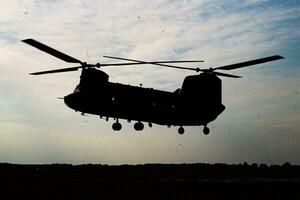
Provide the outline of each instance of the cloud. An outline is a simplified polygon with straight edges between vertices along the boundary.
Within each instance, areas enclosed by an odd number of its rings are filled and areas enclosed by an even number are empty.
[[[201,63],[199,67],[204,68],[224,65],[279,53],[290,55],[297,55],[296,48],[291,49],[291,45],[299,44],[299,5],[276,1],[272,3],[268,1],[216,1],[212,0],[200,1],[139,1],[133,0],[125,1],[34,1],[30,0],[22,1],[12,0],[1,4],[0,13],[0,26],[4,27],[0,33],[0,88],[1,92],[0,107],[0,125],[7,133],[0,135],[2,139],[6,138],[8,133],[13,133],[6,145],[8,150],[5,158],[10,159],[9,152],[14,150],[14,140],[21,135],[30,132],[27,141],[37,137],[47,142],[47,153],[51,159],[46,161],[43,153],[37,153],[43,147],[35,143],[20,143],[20,147],[23,151],[29,145],[37,145],[28,155],[24,155],[22,162],[97,162],[118,163],[161,162],[218,162],[240,162],[244,156],[254,161],[260,152],[255,152],[254,147],[260,148],[270,146],[268,137],[262,138],[258,133],[264,131],[264,126],[276,129],[297,132],[299,115],[299,99],[295,93],[299,88],[297,67],[299,62],[297,56],[289,57],[285,60],[263,65],[256,68],[241,69],[232,72],[246,77],[240,80],[223,79],[223,99],[228,109],[215,121],[210,125],[214,135],[204,139],[200,135],[202,130],[198,127],[187,128],[189,135],[179,138],[176,134],[177,130],[158,126],[145,130],[144,136],[134,135],[132,125],[124,125],[123,135],[112,135],[111,126],[112,121],[106,123],[94,116],[83,117],[67,108],[56,97],[71,93],[79,79],[80,72],[69,73],[37,77],[27,76],[29,72],[73,66],[23,44],[19,41],[26,38],[33,38],[84,61],[105,63],[115,61],[102,58],[103,54],[148,60],[185,59],[204,59],[207,63]],[[180,87],[184,77],[194,73],[155,66],[103,68],[110,76],[111,81],[134,85],[141,83],[145,86],[171,91]],[[21,162],[19,158],[13,157],[11,162]],[[282,150],[277,162],[283,161]],[[292,161],[299,162],[296,157],[289,157]],[[295,136],[291,136],[281,141],[286,142]],[[289,151],[300,152],[299,147]],[[37,159],[32,159],[31,155],[39,155]],[[243,150],[242,154],[237,153],[239,147]],[[278,71],[285,64],[284,72]],[[53,132],[55,139],[48,139]],[[262,156],[256,161],[265,161]],[[231,145],[239,146],[234,150]],[[256,131],[252,139],[251,132]],[[246,142],[249,136],[252,142]],[[97,159],[97,154],[101,155],[101,159]],[[83,158],[91,154],[90,159]],[[263,140],[260,144],[255,140]],[[247,152],[247,147],[253,150]],[[294,114],[282,115],[290,112]],[[101,154],[102,150],[108,153]],[[235,139],[236,144],[230,140]]]

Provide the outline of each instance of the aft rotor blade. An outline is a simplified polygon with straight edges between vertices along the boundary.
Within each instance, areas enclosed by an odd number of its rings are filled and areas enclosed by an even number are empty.
[[[155,64],[170,63],[188,63],[201,62],[205,62],[203,61],[190,60],[188,61],[163,61],[147,62],[142,63],[138,62],[134,62],[122,63],[115,63],[101,64],[101,67],[108,66],[116,66],[135,65],[150,64]],[[104,56],[107,57],[109,56]]]
[[[133,62],[129,63],[115,63],[101,64],[100,67],[113,66],[121,66],[132,65],[136,65],[147,64],[149,63],[140,63],[136,62]]]
[[[243,78],[240,76],[229,74],[217,72],[212,72],[218,76],[228,77],[233,78]]]
[[[81,68],[83,67],[80,66],[78,67],[74,67],[66,68],[51,70],[38,72],[30,73],[30,75],[40,75],[45,74],[58,73],[65,72],[76,71]]]
[[[37,41],[33,39],[26,39],[21,41],[23,42],[34,47],[51,55],[55,57],[65,61],[65,62],[72,63],[82,63],[81,61],[68,55],[50,47]]]
[[[138,60],[125,58],[109,56],[104,56],[102,57],[116,59],[120,60],[131,61],[135,62],[139,64],[151,64],[161,66],[172,68],[182,69],[195,71],[199,72],[200,70],[201,69],[197,68],[181,67],[172,65],[160,64],[162,62],[167,62],[169,61],[154,62],[150,62]],[[176,61],[172,61],[172,62],[176,62]],[[177,61],[177,62],[181,62],[179,61]]]
[[[218,69],[219,70],[229,70],[245,67],[249,66],[263,63],[277,60],[282,59],[284,59],[285,58],[279,55],[275,55],[273,56],[268,57],[252,60],[248,61],[234,64],[223,66],[215,68],[214,69],[214,70]]]

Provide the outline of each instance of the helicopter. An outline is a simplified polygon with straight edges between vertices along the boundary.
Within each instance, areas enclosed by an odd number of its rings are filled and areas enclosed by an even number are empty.
[[[119,63],[95,64],[90,64],[81,61],[64,53],[33,39],[26,39],[21,42],[23,42],[66,62],[81,64],[78,66],[31,73],[29,75],[40,75],[76,71],[81,69],[80,81],[72,93],[63,97],[64,103],[70,108],[82,114],[91,114],[99,116],[107,121],[112,117],[115,121],[112,125],[113,131],[119,131],[123,128],[118,119],[124,119],[128,122],[135,121],[134,128],[137,131],[142,131],[146,122],[151,129],[153,124],[172,126],[178,126],[178,133],[183,135],[185,131],[184,126],[203,126],[203,132],[206,136],[211,132],[207,125],[214,120],[226,109],[222,102],[222,82],[219,76],[233,78],[241,78],[241,76],[220,72],[216,70],[232,70],[277,60],[284,59],[281,55],[276,55],[223,66],[205,69],[177,66],[172,63],[188,63],[205,62],[200,60],[146,61],[110,56],[103,56],[112,59],[122,60],[123,62]],[[138,86],[133,86],[109,81],[109,75],[100,69],[103,67],[115,66],[144,65],[142,64],[148,64],[171,68],[195,71],[200,74],[186,76],[181,87],[172,92]]]

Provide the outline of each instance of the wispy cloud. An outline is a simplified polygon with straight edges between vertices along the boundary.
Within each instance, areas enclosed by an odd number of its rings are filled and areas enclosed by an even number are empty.
[[[299,59],[297,55],[300,33],[299,29],[300,7],[295,1],[246,1],[242,0],[222,1],[209,0],[201,1],[140,1],[136,0],[122,1],[89,1],[79,0],[71,1],[14,0],[1,3],[0,10],[0,88],[1,92],[0,103],[0,127],[6,130],[6,134],[0,135],[0,141],[6,141],[6,155],[15,148],[13,140],[23,134],[30,133],[27,139],[23,137],[24,142],[36,137],[40,138],[29,145],[38,145],[29,155],[24,155],[23,162],[47,162],[43,157],[47,154],[51,158],[48,162],[61,161],[76,162],[108,162],[112,163],[125,162],[133,163],[153,161],[162,162],[209,161],[239,162],[244,157],[230,150],[232,136],[243,145],[250,148],[270,145],[268,137],[260,138],[259,134],[255,134],[251,144],[247,143],[247,136],[254,130],[258,132],[267,131],[262,127],[271,125],[276,128],[297,131],[297,121],[300,115],[299,108],[299,99],[295,93],[299,92],[300,84],[296,81],[299,74]],[[188,134],[180,139],[176,134],[176,130],[157,126],[152,129],[146,129],[143,137],[134,135],[132,125],[125,125],[123,136],[111,134],[110,125],[93,117],[82,117],[65,107],[56,97],[69,93],[77,83],[81,72],[60,74],[51,76],[35,77],[27,76],[29,72],[68,66],[72,66],[23,44],[19,40],[32,37],[77,58],[91,62],[114,62],[101,56],[110,55],[149,60],[180,59],[203,59],[207,61],[199,66],[203,68],[223,65],[278,53],[290,56],[287,60],[261,66],[255,69],[240,69],[233,73],[240,74],[246,78],[239,80],[224,79],[224,101],[227,106],[226,112],[211,124],[213,135],[207,138],[200,137],[201,128],[188,128]],[[151,66],[120,68],[102,68],[109,74],[112,81],[136,85],[142,83],[146,86],[172,91],[180,87],[184,77],[192,73]],[[37,153],[42,147],[37,143],[49,140],[48,147],[56,150]],[[241,152],[250,159],[258,155],[256,151]],[[20,142],[18,147],[20,151],[25,150],[30,143]],[[135,155],[127,159],[120,159],[125,155],[119,152]],[[162,145],[159,141],[166,136],[166,144]],[[214,146],[228,149],[222,153]],[[185,146],[184,150],[174,145],[179,143]],[[71,151],[77,152],[80,158],[76,159]],[[12,157],[15,162],[21,162],[20,157]],[[39,159],[33,160],[30,155],[39,155]],[[292,162],[300,162],[296,157],[291,157]],[[139,144],[147,140],[147,144],[144,148]],[[105,143],[112,145],[121,151],[114,150]],[[289,151],[300,153],[300,149],[296,148]],[[216,152],[216,154],[198,154],[204,152]],[[259,114],[268,118],[258,120]],[[295,112],[286,117],[284,112]],[[91,145],[81,144],[82,139]],[[54,144],[58,139],[62,141],[59,145]],[[9,140],[2,140],[12,133]],[[52,133],[57,140],[50,140]],[[258,144],[255,139],[265,141]],[[282,162],[282,155],[276,162]],[[285,72],[280,71],[283,64]],[[287,142],[292,136],[281,142]],[[88,160],[83,158],[91,154]],[[101,155],[101,159],[97,159],[97,155]],[[241,128],[245,129],[242,135]]]

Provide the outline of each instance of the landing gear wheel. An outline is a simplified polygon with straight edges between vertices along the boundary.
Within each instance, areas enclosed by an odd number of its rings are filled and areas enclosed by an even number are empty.
[[[112,129],[115,131],[120,131],[122,127],[122,126],[119,122],[115,122],[114,124],[113,122]]]
[[[142,131],[144,128],[144,124],[140,122],[136,122],[134,125],[134,129],[137,131]]]
[[[210,132],[210,130],[206,125],[203,129],[203,133],[206,135],[208,135]]]
[[[183,127],[180,127],[178,130],[178,132],[180,135],[184,134],[185,131]]]

